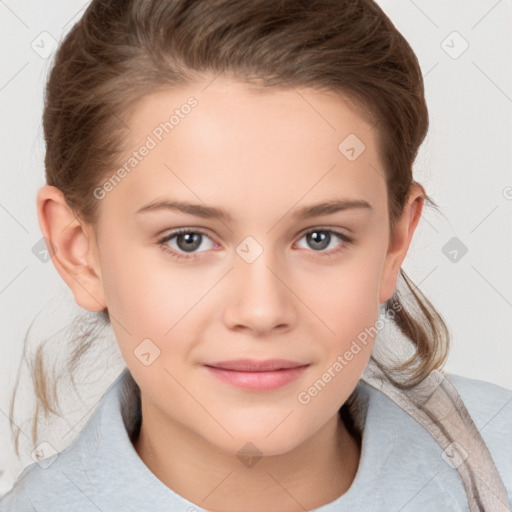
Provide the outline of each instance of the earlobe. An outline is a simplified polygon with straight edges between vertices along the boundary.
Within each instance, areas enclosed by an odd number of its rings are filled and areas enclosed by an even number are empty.
[[[99,263],[91,246],[95,242],[87,226],[78,220],[59,189],[53,186],[45,185],[39,191],[37,197],[37,206],[39,225],[48,246],[55,268],[71,290],[78,305],[90,311],[100,311],[106,307],[99,268]]]
[[[392,234],[391,234],[387,253],[382,273],[381,284],[379,292],[379,302],[381,303],[390,299],[396,290],[396,285],[399,273],[403,262],[407,254],[414,233],[420,219],[424,203],[425,192],[422,186],[413,182],[407,200],[403,208],[401,216],[396,223]]]

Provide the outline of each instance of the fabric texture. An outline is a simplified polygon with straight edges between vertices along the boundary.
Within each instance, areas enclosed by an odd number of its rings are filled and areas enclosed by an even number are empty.
[[[392,385],[374,364],[369,364],[352,397],[350,411],[362,437],[361,458],[355,479],[347,492],[333,501],[318,508],[313,512],[357,511],[426,512],[438,511],[463,512],[502,512],[512,509],[512,392],[490,383],[435,372],[412,392],[404,392]],[[127,367],[110,386],[80,433],[64,451],[27,466],[18,478],[12,490],[0,499],[0,512],[62,512],[72,510],[79,512],[163,511],[208,512],[208,503],[192,503],[162,483],[140,459],[132,444],[140,426],[141,416],[139,390]]]
[[[507,504],[507,491],[490,453],[466,407],[450,380],[441,371],[434,371],[416,387],[405,392],[396,387],[372,360],[363,380],[384,393],[410,415],[428,431],[443,449],[443,453],[449,463],[458,471],[466,491],[470,512],[478,512],[484,510],[503,512],[510,510]]]

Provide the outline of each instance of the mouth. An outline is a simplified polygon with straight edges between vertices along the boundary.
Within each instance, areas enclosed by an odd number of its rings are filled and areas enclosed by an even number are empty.
[[[223,361],[206,364],[204,365],[221,369],[237,371],[256,372],[277,371],[277,370],[297,368],[308,365],[305,363],[282,359],[271,359],[259,361],[252,359],[239,359],[235,360]]]
[[[212,375],[229,384],[244,389],[256,391],[268,391],[276,389],[286,385],[301,376],[309,365],[308,363],[279,359],[266,360],[262,361],[247,359],[237,359],[239,360],[223,361],[203,365]]]

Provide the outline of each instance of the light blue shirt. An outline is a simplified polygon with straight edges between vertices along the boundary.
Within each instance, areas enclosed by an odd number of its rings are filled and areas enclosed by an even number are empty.
[[[127,367],[107,390],[83,429],[68,447],[60,453],[29,465],[18,478],[12,490],[0,500],[0,512],[127,512],[131,511],[166,512],[206,512],[208,506],[192,503],[166,486],[147,468],[133,447],[130,436],[140,420],[139,400],[125,386],[130,375]],[[466,494],[460,477],[439,445],[425,429],[383,393],[360,381],[356,389],[363,399],[365,416],[362,438],[361,460],[356,476],[349,490],[332,502],[318,508],[314,512],[362,511],[367,512],[460,512],[469,510]],[[450,376],[491,453],[508,493],[508,507],[512,509],[512,392],[494,384],[456,376]]]

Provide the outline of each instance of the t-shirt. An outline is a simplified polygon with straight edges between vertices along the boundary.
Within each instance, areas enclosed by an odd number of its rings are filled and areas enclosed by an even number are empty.
[[[0,501],[0,512],[22,512],[26,511],[49,512],[124,512],[135,511],[162,512],[204,512],[208,510],[186,499],[169,488],[152,473],[135,451],[132,442],[140,427],[141,418],[140,399],[132,376],[126,367],[103,395],[99,403],[81,431],[68,447],[59,453],[33,463],[24,469],[11,490]],[[424,427],[381,391],[360,380],[356,388],[361,404],[361,458],[355,478],[347,492],[333,501],[313,510],[320,512],[351,511],[430,512],[447,512],[470,511],[463,482],[449,456]],[[508,494],[508,504],[503,503],[503,511],[512,507],[512,392],[494,384],[458,376],[449,376],[450,380],[460,395],[491,454]]]

